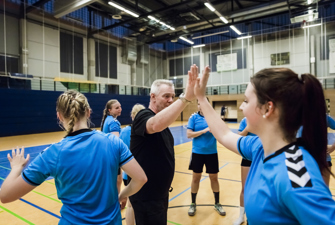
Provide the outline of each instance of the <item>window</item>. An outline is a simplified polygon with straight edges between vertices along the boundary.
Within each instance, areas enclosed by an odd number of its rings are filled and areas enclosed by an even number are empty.
[[[78,36],[72,35],[62,32],[60,32],[60,62],[61,72],[68,73],[80,74],[84,74],[83,61],[83,38]]]
[[[109,46],[105,44],[97,42],[95,44],[95,52],[96,72],[96,76],[99,77],[110,78],[117,79],[117,48],[113,46]]]
[[[18,73],[19,71],[18,72],[19,61],[18,57],[14,57],[6,55],[0,55],[0,72],[6,72],[6,69],[7,69],[7,73]],[[5,66],[6,63],[7,67],[7,68]]]
[[[200,56],[198,55],[199,56],[187,57],[183,58],[171,59],[169,61],[169,74],[170,76],[187,75],[188,71],[189,70],[191,65],[196,64],[196,65],[200,65]]]

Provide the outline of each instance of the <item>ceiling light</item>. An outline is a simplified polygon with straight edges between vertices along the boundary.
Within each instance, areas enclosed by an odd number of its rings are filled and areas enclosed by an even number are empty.
[[[156,22],[161,24],[162,25],[167,27],[172,30],[175,30],[175,28],[170,26],[170,25],[167,24],[159,20],[152,16],[148,16],[148,18],[155,21]]]
[[[201,45],[196,45],[192,47],[194,48],[204,47],[206,45],[204,44],[199,44]]]
[[[237,39],[239,40],[251,38],[252,36],[249,35],[249,36],[238,37]]]
[[[304,30],[306,28],[318,26],[322,25],[320,22],[319,24],[315,24],[304,26],[303,25]]]
[[[234,30],[238,35],[241,35],[242,34],[235,26],[231,25],[230,28]]]
[[[191,44],[193,44],[195,43],[183,37],[178,37],[181,39]]]
[[[161,22],[159,20],[152,16],[148,16],[148,18],[157,22]]]
[[[116,8],[120,9],[120,10],[125,12],[135,17],[139,17],[139,15],[128,10],[119,5],[114,3],[114,2],[109,1],[108,4]]]
[[[226,24],[228,24],[228,20],[224,17],[223,16],[219,18]]]
[[[215,10],[215,8],[209,3],[204,3],[207,8],[209,8],[213,13]]]

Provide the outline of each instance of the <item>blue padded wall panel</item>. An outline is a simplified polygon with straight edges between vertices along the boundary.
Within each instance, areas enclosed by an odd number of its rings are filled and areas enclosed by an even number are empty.
[[[56,101],[61,92],[28,90],[6,89],[0,89],[0,124],[1,128],[0,133],[0,137],[7,136],[28,134],[48,132],[59,131],[62,129],[57,125],[56,110]],[[117,118],[121,124],[131,124],[130,112],[134,104],[139,103],[147,107],[149,102],[149,96],[129,96],[85,93],[93,112],[91,116],[92,123],[94,123],[96,127],[100,127],[102,116],[102,112],[107,101],[111,99],[117,99],[120,101],[123,110],[121,116]]]

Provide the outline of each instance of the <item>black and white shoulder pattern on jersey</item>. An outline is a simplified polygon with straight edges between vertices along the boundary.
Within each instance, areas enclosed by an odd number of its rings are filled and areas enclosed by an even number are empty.
[[[297,145],[293,145],[285,150],[285,154],[286,158],[285,163],[287,167],[288,176],[291,182],[292,188],[313,187],[310,176],[305,166],[305,161],[304,163],[302,152]]]

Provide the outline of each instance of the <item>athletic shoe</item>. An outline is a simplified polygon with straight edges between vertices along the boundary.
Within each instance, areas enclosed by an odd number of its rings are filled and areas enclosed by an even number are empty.
[[[234,221],[233,225],[241,225],[244,221],[245,223],[244,217],[243,215],[243,217],[239,217],[236,221]]]
[[[196,204],[194,203],[193,202],[190,206],[189,210],[188,211],[188,215],[190,216],[194,216],[196,211]]]
[[[218,203],[214,205],[214,210],[215,210],[220,214],[218,215],[225,216],[226,214],[226,213],[223,208],[221,204],[219,203]]]

